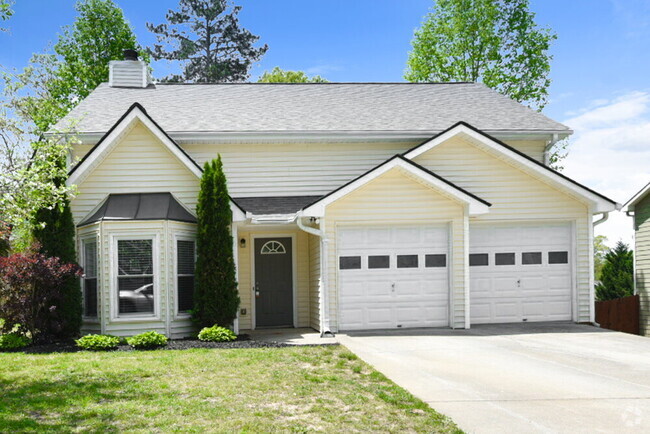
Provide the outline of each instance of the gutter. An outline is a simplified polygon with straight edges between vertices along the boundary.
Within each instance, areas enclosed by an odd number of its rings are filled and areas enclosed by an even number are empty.
[[[319,319],[321,335],[321,338],[327,336],[335,336],[331,331],[329,318],[328,269],[328,240],[324,230],[325,226],[324,218],[321,218],[319,223],[320,229],[313,228],[305,225],[302,221],[303,216],[300,210],[296,215],[296,222],[298,227],[305,232],[311,234],[320,238],[320,274],[319,291],[321,298]]]
[[[592,222],[593,226],[594,227],[607,221],[609,217],[609,212],[603,212],[601,218],[597,220]]]

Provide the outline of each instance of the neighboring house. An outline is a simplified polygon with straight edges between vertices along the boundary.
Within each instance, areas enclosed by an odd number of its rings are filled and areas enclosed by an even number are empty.
[[[633,217],[635,234],[634,238],[635,242],[634,250],[635,266],[635,292],[639,294],[640,304],[640,334],[650,336],[650,182],[625,204],[627,214]]]
[[[152,329],[180,338],[193,332],[188,312],[192,305],[195,211],[203,162],[222,155],[232,201],[234,245],[241,303],[237,325],[241,330],[265,327],[311,327],[320,331],[430,327],[469,328],[472,324],[556,320],[582,322],[594,321],[592,216],[617,209],[617,203],[545,166],[550,145],[572,132],[566,127],[477,83],[231,84],[150,84],[143,61],[111,62],[110,83],[100,85],[58,127],[75,119],[81,143],[75,146],[69,183],[79,186],[71,205],[78,231],[80,257],[87,273],[84,281],[85,331],[126,335]]]

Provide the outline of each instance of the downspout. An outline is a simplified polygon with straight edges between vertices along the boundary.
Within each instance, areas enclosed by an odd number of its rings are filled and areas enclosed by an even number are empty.
[[[320,230],[304,225],[302,221],[302,212],[296,214],[296,222],[298,227],[303,231],[320,238],[320,268],[321,274],[319,287],[321,295],[321,302],[319,307],[320,315],[319,321],[320,325],[321,337],[330,336],[335,335],[331,332],[329,318],[329,302],[327,278],[328,274],[328,240],[324,231],[325,225],[324,218],[320,218]]]
[[[550,164],[550,151],[555,144],[559,141],[559,137],[557,133],[552,134],[552,138],[549,142],[544,149],[543,155],[544,163],[547,166],[551,165]]]
[[[601,218],[593,222],[593,227],[595,227],[598,225],[607,221],[609,217],[609,212],[603,212]]]

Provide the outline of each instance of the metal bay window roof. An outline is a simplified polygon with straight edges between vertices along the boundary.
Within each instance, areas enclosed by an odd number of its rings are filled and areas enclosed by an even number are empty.
[[[78,226],[81,226],[100,221],[141,220],[170,220],[193,223],[197,223],[197,219],[169,193],[135,193],[133,194],[111,194],[94,213],[82,221]]]

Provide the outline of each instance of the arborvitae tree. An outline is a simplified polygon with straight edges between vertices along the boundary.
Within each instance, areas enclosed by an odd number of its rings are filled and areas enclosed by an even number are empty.
[[[605,255],[605,261],[602,267],[600,278],[600,282],[596,287],[596,296],[599,301],[610,300],[622,297],[633,295],[634,291],[633,266],[633,253],[624,242],[619,241],[614,248]]]
[[[48,256],[60,258],[63,263],[76,263],[75,234],[75,227],[68,199],[50,209],[40,209],[36,215],[33,236],[41,244],[40,253]],[[61,338],[78,336],[82,322],[82,296],[79,277],[71,276],[65,279],[60,292],[61,296],[60,300],[52,300],[53,305],[57,307],[50,312],[51,317],[49,322],[50,330],[46,331]]]
[[[220,155],[218,159],[205,163],[200,189],[197,207],[198,226],[197,231],[197,254],[193,317],[197,324],[202,327],[218,324],[224,326],[231,325],[236,316],[240,301],[238,293],[235,270],[232,233],[231,235],[232,214],[226,180]]]
[[[183,74],[169,76],[163,81],[182,81],[203,83],[210,82],[223,82],[242,81],[248,79],[250,66],[262,57],[268,49],[267,45],[260,47],[253,46],[260,38],[240,26],[237,16],[242,6],[233,6],[230,0],[180,0],[178,11],[169,10],[166,16],[168,23],[157,25],[147,22],[147,28],[157,36],[158,42],[164,42],[166,46],[156,43],[150,51],[155,60],[183,61]]]

